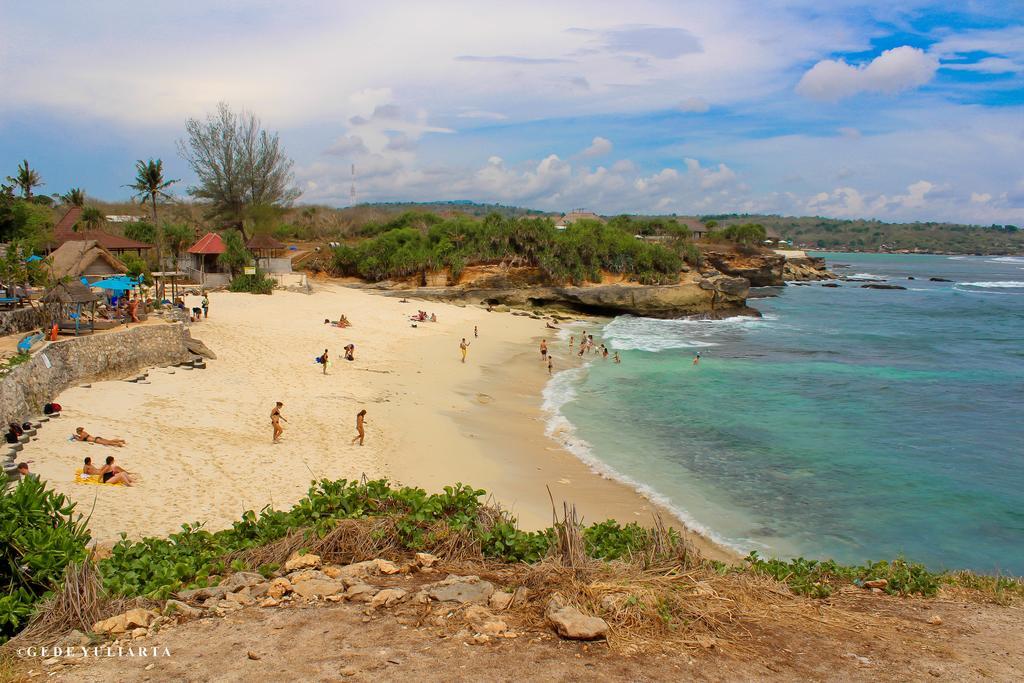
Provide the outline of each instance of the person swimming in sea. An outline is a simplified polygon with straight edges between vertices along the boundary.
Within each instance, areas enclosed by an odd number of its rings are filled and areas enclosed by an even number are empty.
[[[692,364],[694,366],[698,365],[701,358],[701,356],[700,352],[696,352]]]

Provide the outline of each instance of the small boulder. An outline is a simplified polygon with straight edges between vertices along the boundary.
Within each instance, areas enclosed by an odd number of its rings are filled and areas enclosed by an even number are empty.
[[[934,625],[943,625],[943,619],[938,615],[933,615],[928,621],[929,624]]]
[[[357,602],[368,602],[378,591],[378,589],[365,583],[358,583],[350,587],[345,591],[345,595],[349,600]]]
[[[313,554],[299,555],[295,554],[286,561],[284,568],[286,572],[292,572],[300,569],[313,568],[319,568],[322,563],[321,557]]]
[[[203,615],[201,610],[179,600],[170,599],[165,602],[162,612],[164,616],[180,616],[186,618],[194,618]]]
[[[281,603],[278,599],[271,597],[264,598],[259,604],[259,607],[275,607]]]
[[[224,588],[228,591],[235,592],[244,588],[257,585],[265,581],[264,577],[258,573],[250,572],[236,572],[222,581],[218,586]]]
[[[930,276],[929,281],[936,282],[952,282],[954,281],[949,279],[938,277],[931,277]]]
[[[129,629],[142,628],[147,628],[154,619],[159,616],[156,612],[140,608],[136,608],[97,623],[92,626],[92,632],[104,634],[114,634],[127,633]]]
[[[225,597],[227,601],[234,602],[242,606],[248,606],[254,604],[256,600],[245,590],[229,594]]]
[[[370,608],[376,608],[381,606],[390,607],[402,601],[407,596],[407,591],[395,588],[384,589],[375,594],[370,601]]]
[[[139,627],[132,630],[131,635],[133,639],[137,639],[142,638],[148,635],[148,630],[143,627]]]
[[[490,597],[488,603],[491,608],[495,610],[505,610],[510,606],[513,598],[513,594],[498,590],[496,590]]]
[[[330,580],[313,579],[293,584],[293,592],[304,598],[331,596],[340,592],[345,588],[341,582]]]
[[[548,610],[546,617],[549,623],[561,637],[576,640],[592,640],[606,637],[609,629],[607,622],[599,617],[587,616],[571,605]]]
[[[280,599],[293,590],[293,586],[289,580],[280,576],[271,581],[267,587],[266,594],[269,598]]]
[[[378,559],[376,562],[376,570],[380,573],[386,575],[391,575],[399,573],[401,571],[399,566],[394,563],[387,560]]]
[[[326,580],[330,578],[327,574],[318,570],[312,570],[306,569],[290,573],[287,578],[293,585],[310,580]]]
[[[884,579],[880,579],[865,581],[863,584],[864,587],[870,589],[882,589],[886,588],[888,584],[888,580],[883,578]]]
[[[495,587],[489,582],[482,580],[477,576],[459,576],[451,575],[444,580],[424,587],[432,599],[441,602],[475,603],[480,604],[486,603],[495,591]]]
[[[437,562],[438,558],[432,554],[419,552],[415,554],[416,563],[421,567],[432,567]]]
[[[222,586],[215,586],[213,587],[205,587],[176,592],[177,597],[183,601],[203,601],[211,598],[222,599],[228,591],[226,587]]]

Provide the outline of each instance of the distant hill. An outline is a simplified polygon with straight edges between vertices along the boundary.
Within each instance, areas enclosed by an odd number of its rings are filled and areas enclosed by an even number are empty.
[[[1012,225],[986,227],[937,222],[887,223],[875,220],[847,220],[817,217],[789,217],[773,215],[739,214],[720,214],[699,217],[704,222],[715,220],[722,227],[736,223],[760,223],[768,229],[775,229],[782,238],[792,240],[794,244],[816,249],[866,251],[894,251],[901,250],[971,254],[1024,254],[1024,231]]]
[[[533,216],[546,215],[552,213],[533,209],[499,204],[481,203],[465,200],[447,200],[443,201],[423,202],[380,202],[359,204],[356,208],[362,207],[387,211],[402,212],[406,211],[457,212],[473,216],[481,217],[492,213],[496,213],[507,216]]]

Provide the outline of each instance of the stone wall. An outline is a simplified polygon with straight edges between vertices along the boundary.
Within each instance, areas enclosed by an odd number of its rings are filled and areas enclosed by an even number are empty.
[[[25,333],[42,328],[45,323],[45,313],[42,307],[26,306],[10,310],[0,311],[0,336],[18,333]]]
[[[129,377],[146,368],[188,361],[191,356],[184,341],[185,329],[181,323],[138,326],[118,331],[63,340],[49,344],[35,354],[31,360],[16,367],[0,380],[0,424],[19,422],[42,413],[43,404],[53,401],[62,392],[70,387],[91,382]]]

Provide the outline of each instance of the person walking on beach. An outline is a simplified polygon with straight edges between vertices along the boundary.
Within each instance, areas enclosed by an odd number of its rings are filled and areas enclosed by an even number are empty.
[[[205,291],[203,293],[201,305],[203,312],[203,317],[208,319],[209,301],[208,295]]]
[[[351,443],[358,441],[360,446],[364,445],[365,429],[365,416],[367,412],[364,408],[356,416],[356,425],[357,435],[352,439]]]
[[[474,338],[478,338],[478,329],[476,325],[474,325]]]
[[[569,342],[569,347],[570,351],[573,349],[575,340],[575,336],[571,334]]]
[[[553,369],[553,365],[552,358],[549,356],[547,360],[547,368],[549,376],[552,374]]]
[[[701,356],[700,352],[696,352],[692,364],[694,366],[698,365],[701,358]]]
[[[328,367],[329,361],[328,349],[325,349],[322,355],[318,360],[322,365],[323,370],[323,374],[326,375]]]
[[[272,411],[270,415],[273,428],[273,443],[280,443],[280,439],[283,433],[283,428],[280,423],[281,420],[287,421],[281,413],[281,408],[284,406],[282,402],[278,401]]]
[[[465,363],[468,350],[470,343],[466,341],[463,337],[460,344],[461,356],[461,362]]]
[[[543,339],[540,344],[540,352],[542,360],[547,358],[548,350],[546,339]]]

